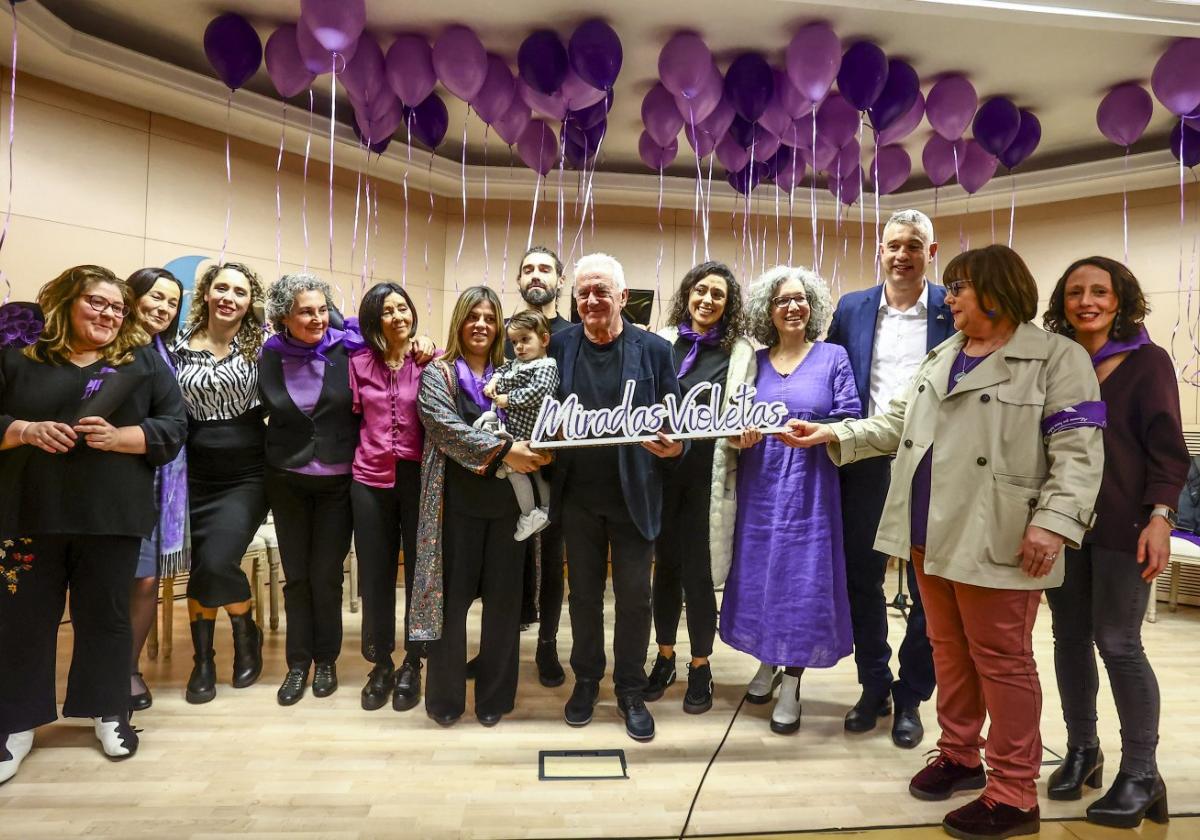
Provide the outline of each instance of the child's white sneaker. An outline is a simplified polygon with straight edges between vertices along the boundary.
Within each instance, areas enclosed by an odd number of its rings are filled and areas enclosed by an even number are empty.
[[[523,541],[547,527],[549,523],[549,517],[546,508],[534,508],[529,513],[523,514],[519,517],[515,534],[515,540],[519,542]]]

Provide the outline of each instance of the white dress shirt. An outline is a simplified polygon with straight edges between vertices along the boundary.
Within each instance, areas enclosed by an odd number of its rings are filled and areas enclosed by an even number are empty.
[[[918,302],[903,312],[887,303],[886,290],[881,295],[876,324],[869,381],[869,417],[886,411],[893,399],[901,395],[927,353],[927,329],[928,283],[924,283]]]

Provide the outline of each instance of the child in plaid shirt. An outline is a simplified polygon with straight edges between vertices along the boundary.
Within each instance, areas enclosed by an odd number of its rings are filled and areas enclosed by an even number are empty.
[[[498,368],[483,393],[495,402],[502,430],[519,440],[531,440],[542,403],[545,398],[556,394],[560,379],[556,362],[547,356],[550,334],[549,323],[540,311],[528,310],[513,315],[507,323],[507,335],[513,346],[516,357]],[[514,538],[521,542],[548,525],[549,485],[539,471],[527,475],[511,472],[507,475],[522,511]],[[489,412],[477,421],[477,425],[498,419]],[[533,492],[534,484],[538,490],[536,501]]]

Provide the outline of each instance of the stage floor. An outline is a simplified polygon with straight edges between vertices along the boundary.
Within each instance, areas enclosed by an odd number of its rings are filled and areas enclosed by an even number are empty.
[[[17,778],[0,788],[0,837],[95,836],[201,838],[229,836],[546,838],[679,836],[706,766],[726,733],[756,663],[719,643],[712,660],[717,689],[713,710],[695,717],[681,711],[688,651],[683,630],[678,651],[680,680],[654,705],[658,733],[648,745],[627,738],[608,683],[590,726],[571,729],[561,719],[572,681],[555,690],[539,686],[533,662],[535,631],[524,633],[518,709],[493,729],[484,729],[469,713],[449,730],[432,723],[420,706],[406,713],[362,711],[358,695],[369,666],[359,656],[359,614],[344,610],[345,636],[337,694],[281,709],[273,696],[285,669],[283,629],[267,632],[265,674],[257,685],[237,692],[229,687],[231,637],[225,616],[218,621],[218,697],[204,707],[185,704],[182,689],[192,664],[183,602],[175,610],[173,657],[142,663],[155,697],[153,709],[135,716],[142,737],[139,754],[128,762],[109,763],[99,750],[89,724],[67,720],[42,728]],[[695,803],[687,835],[754,835],[854,828],[936,826],[945,812],[969,800],[963,795],[945,803],[924,803],[909,796],[906,785],[938,738],[933,703],[922,707],[927,739],[915,750],[902,752],[890,743],[887,719],[872,733],[851,736],[843,730],[842,716],[858,697],[853,660],[845,659],[835,669],[806,672],[802,683],[803,725],[795,736],[777,736],[767,729],[771,706],[743,705]],[[1194,701],[1200,674],[1200,609],[1182,607],[1174,614],[1161,605],[1157,624],[1145,624],[1145,641],[1162,686],[1163,718],[1159,763],[1169,789],[1172,815],[1200,812],[1200,707]],[[625,750],[628,780],[538,781],[539,750]],[[1049,608],[1043,606],[1034,635],[1045,695],[1043,723],[1047,763],[1066,745],[1052,669]],[[1107,685],[1102,679],[1100,726],[1112,780],[1118,761],[1118,725]],[[1047,822],[1043,838],[1134,836],[1079,824]],[[1174,820],[1169,831],[1144,822],[1141,837],[1200,837],[1198,821]],[[1089,797],[1075,803],[1041,802],[1043,819],[1082,818]],[[64,687],[72,630],[65,624],[59,639],[59,686]],[[883,836],[908,839],[943,836],[939,829],[906,828]],[[567,659],[570,635],[565,609],[559,652]],[[900,638],[901,618],[892,612],[892,637]],[[478,604],[470,622],[477,633]]]

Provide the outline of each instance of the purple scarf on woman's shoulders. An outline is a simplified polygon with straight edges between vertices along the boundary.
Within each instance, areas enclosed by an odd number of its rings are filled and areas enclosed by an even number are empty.
[[[1110,338],[1091,358],[1094,367],[1110,357],[1134,350],[1152,343],[1146,329],[1143,325],[1137,334],[1132,338],[1123,341]]]
[[[186,447],[183,447],[173,461],[158,468],[157,475],[158,506],[159,516],[152,539],[157,546],[159,553],[159,575],[165,577],[174,576],[190,567],[190,545],[188,521],[188,495]],[[174,374],[176,370],[174,361],[160,335],[153,338],[153,346]]]
[[[264,344],[264,349],[268,349],[278,353],[282,356],[307,361],[315,357],[326,364],[331,363],[325,354],[331,347],[343,341],[347,334],[344,330],[328,327],[318,343],[312,345],[303,343],[281,333],[273,334]]]
[[[695,331],[690,323],[680,323],[678,327],[679,337],[692,341],[692,346],[682,361],[677,372],[677,378],[682,378],[693,368],[698,358],[700,346],[716,346],[720,344],[724,334],[723,323],[719,323],[710,328],[702,334]]]
[[[454,363],[458,384],[463,390],[483,412],[494,410],[494,403],[484,395],[483,390],[494,374],[494,366],[489,362],[481,378],[476,376],[464,358],[460,357]]]

